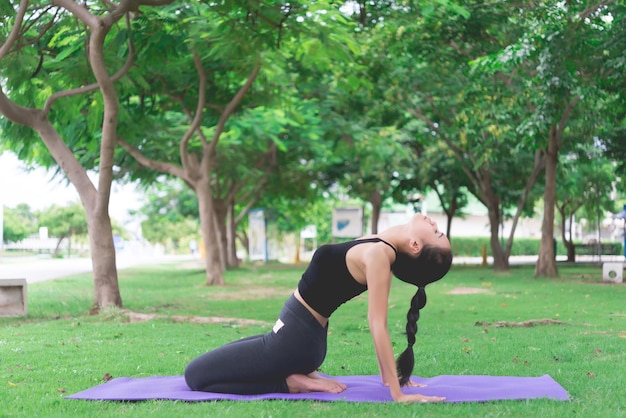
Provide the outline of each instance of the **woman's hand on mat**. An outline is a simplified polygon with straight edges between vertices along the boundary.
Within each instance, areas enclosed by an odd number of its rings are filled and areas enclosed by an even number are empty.
[[[420,402],[422,403],[435,402],[442,402],[447,398],[443,397],[431,396],[426,396],[418,394],[403,394],[393,400],[397,402],[408,403]]]

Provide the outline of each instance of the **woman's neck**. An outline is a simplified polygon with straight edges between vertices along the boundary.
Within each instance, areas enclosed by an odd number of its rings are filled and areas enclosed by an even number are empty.
[[[388,242],[396,248],[400,252],[407,252],[409,248],[410,241],[408,231],[408,224],[406,224],[393,226],[376,235],[380,238]]]

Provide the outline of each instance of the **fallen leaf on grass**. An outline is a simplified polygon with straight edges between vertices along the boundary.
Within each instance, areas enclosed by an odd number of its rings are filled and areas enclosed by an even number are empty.
[[[104,378],[102,378],[104,382],[107,382],[113,379],[113,376],[111,374],[107,373],[102,377]]]

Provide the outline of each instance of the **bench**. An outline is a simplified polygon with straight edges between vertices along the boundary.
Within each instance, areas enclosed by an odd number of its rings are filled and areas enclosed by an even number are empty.
[[[587,244],[574,244],[575,252],[576,255],[589,255],[593,256],[606,255],[622,255],[622,243],[589,243]]]
[[[27,284],[26,279],[0,279],[0,317],[27,316]]]

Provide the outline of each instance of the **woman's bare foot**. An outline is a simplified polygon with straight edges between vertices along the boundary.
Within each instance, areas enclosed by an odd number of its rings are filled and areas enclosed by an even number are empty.
[[[313,379],[323,380],[330,384],[338,385],[341,389],[341,391],[345,390],[347,387],[346,385],[336,380],[324,377],[323,377],[316,372],[313,372],[307,375],[307,376]]]
[[[298,374],[294,374],[287,377],[286,380],[290,393],[326,392],[329,393],[340,393],[346,389],[345,385],[335,380],[323,377],[314,372],[308,375]]]

